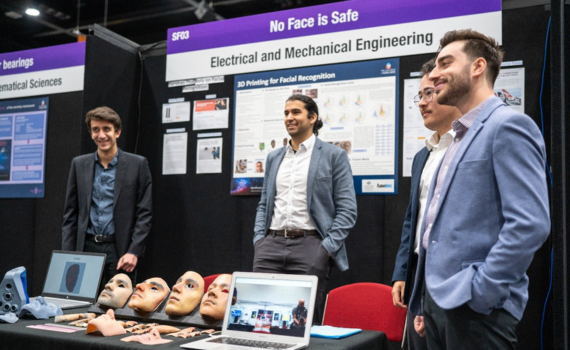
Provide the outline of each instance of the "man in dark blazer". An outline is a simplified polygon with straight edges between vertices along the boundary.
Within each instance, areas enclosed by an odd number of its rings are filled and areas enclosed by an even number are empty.
[[[107,254],[105,270],[102,280],[104,284],[119,272],[127,273],[135,283],[136,276],[135,271],[139,258],[144,254],[146,240],[150,231],[152,214],[152,182],[147,160],[141,156],[121,151],[116,143],[121,133],[121,120],[117,113],[108,107],[100,107],[88,112],[86,116],[86,123],[91,136],[97,147],[96,153],[79,156],[73,159],[68,181],[62,229],[62,249],[103,253]]]
[[[496,40],[472,30],[460,30],[446,33],[441,40],[435,67],[429,77],[434,83],[438,103],[457,107],[463,115],[451,124],[456,134],[435,174],[430,189],[422,229],[416,277],[409,304],[410,312],[424,316],[425,332],[429,349],[516,349],[516,327],[522,316],[528,300],[528,277],[526,273],[535,253],[548,237],[550,229],[549,202],[546,177],[546,153],[542,135],[536,124],[531,118],[508,107],[494,93],[494,84],[499,72],[503,54]]]
[[[325,289],[330,271],[331,261],[342,271],[348,270],[348,260],[344,242],[357,219],[357,207],[352,174],[348,157],[345,151],[317,138],[318,130],[322,126],[322,122],[318,117],[318,107],[310,97],[302,95],[293,95],[286,101],[284,122],[291,139],[288,145],[272,152],[267,157],[264,182],[260,201],[258,205],[253,238],[255,252],[253,266],[254,272],[266,272],[316,275],[319,279],[314,321],[319,322],[322,317]]]
[[[411,192],[410,199],[403,225],[401,237],[401,243],[396,260],[392,280],[393,286],[392,293],[394,305],[401,308],[407,308],[414,281],[419,247],[420,224],[422,220],[430,185],[433,175],[455,134],[451,128],[451,123],[462,115],[457,108],[438,104],[435,98],[434,85],[428,78],[435,65],[435,61],[432,59],[424,64],[421,71],[422,75],[419,91],[414,101],[419,108],[426,128],[435,132],[425,141],[426,146],[415,155],[412,165]],[[409,350],[427,349],[427,344],[424,337],[420,337],[414,329],[415,314],[408,312],[406,335]]]

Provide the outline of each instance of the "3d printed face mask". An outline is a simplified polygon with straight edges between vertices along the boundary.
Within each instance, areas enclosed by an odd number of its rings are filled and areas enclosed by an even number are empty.
[[[131,336],[121,339],[121,341],[128,342],[138,342],[147,345],[163,344],[168,343],[173,341],[161,338],[159,331],[154,327],[150,332],[140,335]]]
[[[136,290],[132,295],[128,305],[131,308],[138,311],[147,312],[153,312],[159,306],[169,293],[170,289],[166,283],[162,278],[155,277],[146,280],[136,285]]]
[[[186,315],[193,311],[198,305],[203,295],[204,285],[204,280],[197,272],[189,271],[178,279],[176,283],[173,287],[165,309],[166,314],[171,315]]]
[[[104,290],[100,294],[98,298],[97,303],[99,306],[108,307],[115,309],[123,307],[132,293],[132,282],[128,275],[122,274],[117,274],[109,280],[106,284]]]
[[[20,312],[20,317],[32,315],[37,319],[46,319],[57,316],[63,314],[63,312],[59,307],[52,303],[48,303],[40,296],[32,302],[23,306]]]
[[[102,314],[102,315],[88,322],[86,333],[89,334],[98,331],[106,337],[109,336],[113,336],[123,334],[127,334],[121,323],[115,319],[114,311],[111,309],[109,309],[106,314]]]
[[[10,323],[14,323],[18,321],[20,319],[13,313],[6,313],[8,314],[0,315],[0,320],[1,322]]]
[[[228,300],[228,294],[232,276],[228,274],[222,274],[215,279],[203,296],[200,306],[200,313],[202,316],[206,316],[216,320],[222,320],[224,317],[225,310]]]

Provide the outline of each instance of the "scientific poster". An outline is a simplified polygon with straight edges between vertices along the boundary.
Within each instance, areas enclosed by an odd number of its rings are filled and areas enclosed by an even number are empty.
[[[398,78],[398,59],[373,61],[240,75],[235,77],[235,102],[233,160],[234,167],[231,193],[237,195],[246,195],[259,193],[262,187],[264,172],[259,171],[259,165],[264,169],[267,154],[287,144],[288,136],[284,124],[283,111],[286,99],[293,94],[303,94],[312,97],[319,107],[319,116],[324,124],[318,135],[319,139],[343,149],[348,155],[355,182],[356,194],[397,194],[397,155]]]
[[[520,68],[501,69],[495,83],[494,89],[495,95],[502,99],[505,104],[521,113],[524,113],[525,97],[525,69],[522,67]]]
[[[425,142],[434,132],[425,127],[419,108],[414,102],[414,97],[418,94],[420,85],[421,78],[415,79],[404,79],[404,89],[403,104],[404,108],[403,117],[403,124],[404,128],[403,133],[403,152],[402,157],[403,167],[403,177],[411,177],[411,170],[413,159],[416,153],[425,147]]]
[[[45,163],[46,131],[49,102],[49,97],[40,97],[6,101],[0,101],[0,198],[43,198],[45,187]]]

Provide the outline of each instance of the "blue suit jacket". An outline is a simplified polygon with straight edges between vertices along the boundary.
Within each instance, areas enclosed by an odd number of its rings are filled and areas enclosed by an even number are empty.
[[[352,173],[347,154],[344,150],[316,138],[309,166],[307,182],[307,204],[309,215],[317,230],[323,239],[323,246],[331,256],[336,266],[342,271],[347,270],[349,266],[344,241],[355,224],[357,216],[357,208]],[[273,213],[276,190],[276,179],[279,168],[286,152],[285,146],[270,153],[267,158],[265,178],[260,201],[258,205],[255,224],[253,242],[254,244],[268,233]]]
[[[536,252],[548,237],[550,229],[549,206],[545,168],[545,149],[542,136],[535,123],[528,116],[521,114],[506,106],[499,98],[493,97],[480,113],[464,137],[450,165],[441,191],[436,215],[432,225],[427,254],[421,245],[415,284],[409,306],[412,313],[421,315],[421,291],[424,281],[433,300],[443,309],[453,309],[465,303],[475,311],[482,314],[490,314],[493,309],[503,308],[520,321],[528,300],[528,279],[526,272]],[[438,179],[435,175],[428,197],[428,208]]]
[[[397,255],[392,280],[392,284],[396,281],[406,281],[404,292],[404,304],[408,304],[412,289],[413,289],[414,277],[412,274],[413,267],[417,265],[417,259],[414,250],[419,206],[420,182],[423,169],[429,157],[430,152],[426,146],[414,156],[412,167],[411,187],[410,198],[405,217],[402,229],[401,238],[401,243]]]

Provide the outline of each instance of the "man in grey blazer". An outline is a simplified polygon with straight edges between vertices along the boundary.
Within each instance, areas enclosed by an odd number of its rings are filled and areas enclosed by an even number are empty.
[[[121,120],[117,113],[108,107],[100,107],[88,112],[86,116],[86,123],[91,136],[97,147],[96,153],[79,156],[73,159],[68,181],[62,229],[62,249],[92,252],[99,252],[107,254],[105,270],[102,279],[103,285],[120,271],[129,274],[134,284],[136,278],[135,269],[139,259],[144,253],[146,240],[150,231],[152,214],[152,182],[150,172],[146,158],[119,150],[116,142],[121,133]]]
[[[419,108],[425,127],[435,132],[424,142],[426,146],[417,153],[413,159],[411,185],[410,200],[404,220],[401,236],[401,242],[396,259],[392,280],[393,286],[392,292],[393,302],[396,307],[407,308],[415,276],[419,247],[420,228],[427,201],[431,181],[436,170],[455,134],[451,127],[451,123],[462,115],[456,107],[440,105],[437,101],[433,82],[429,80],[429,74],[435,66],[435,61],[432,59],[423,65],[421,72],[422,76],[418,93],[413,100]],[[415,321],[420,322],[424,321],[408,311],[406,335],[409,350],[418,350],[427,349],[427,344],[425,338],[418,335],[414,328]]]
[[[291,139],[288,145],[272,152],[267,157],[264,182],[260,201],[258,205],[253,240],[255,247],[253,271],[262,272],[301,274],[316,275],[319,279],[314,321],[319,322],[322,318],[325,291],[330,271],[331,262],[342,271],[349,269],[348,260],[344,241],[356,222],[357,210],[353,179],[348,157],[345,151],[317,138],[318,131],[322,126],[322,122],[318,117],[318,107],[311,98],[303,95],[293,95],[286,101],[284,122]]]
[[[546,155],[542,136],[536,124],[531,118],[508,107],[494,94],[493,87],[504,55],[495,40],[472,30],[447,32],[441,40],[435,68],[429,76],[434,83],[438,103],[457,107],[463,116],[451,124],[456,135],[434,177],[428,197],[427,210],[422,225],[422,236],[415,283],[409,306],[410,310],[417,315],[423,314],[428,345],[429,349],[514,349],[516,342],[516,327],[522,316],[528,300],[528,277],[526,273],[535,253],[548,237],[550,229],[549,206],[545,167]]]

